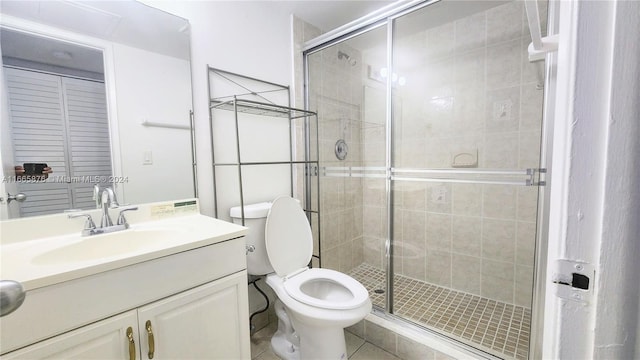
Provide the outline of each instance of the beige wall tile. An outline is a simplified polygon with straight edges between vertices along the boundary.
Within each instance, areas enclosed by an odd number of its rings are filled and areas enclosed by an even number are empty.
[[[322,267],[334,270],[339,271],[340,267],[340,252],[338,247],[327,249],[321,249],[321,253]]]
[[[457,216],[453,216],[452,221],[452,252],[479,257],[481,256],[482,219],[479,217]]]
[[[333,248],[339,245],[341,241],[341,227],[342,221],[341,217],[339,213],[328,213],[322,217],[321,223],[322,249],[328,249]]]
[[[455,41],[455,30],[454,23],[447,23],[426,31],[426,55],[430,58],[437,58],[445,56],[449,56],[453,53]]]
[[[425,281],[427,280],[426,273],[426,260],[424,255],[425,251],[421,250],[423,255],[419,257],[419,253],[414,256],[404,256],[400,259],[402,274],[408,277],[420,280]],[[413,254],[421,249],[413,248],[408,248],[404,247],[406,248],[402,248],[403,253],[407,253],[407,250],[411,250]],[[394,264],[398,263],[397,259]]]
[[[404,245],[418,249],[426,249],[426,222],[425,224],[426,213],[421,211],[414,211],[402,210],[402,240]]]
[[[522,85],[521,90],[522,94],[521,101],[521,109],[520,126],[521,130],[537,131],[541,131],[542,115],[542,106],[544,91],[541,89],[536,89],[536,82],[532,83],[529,83]]]
[[[402,203],[402,208],[408,210],[426,211],[426,185],[423,183],[405,183],[398,187],[393,188],[400,191],[395,192],[396,196],[400,195]]]
[[[381,207],[385,206],[386,202],[386,191],[385,184],[384,180],[378,179],[369,178],[365,178],[363,181],[363,205],[366,206],[368,205],[377,207]]]
[[[532,131],[528,132],[520,132],[519,159],[519,168],[523,169],[526,168],[540,168],[540,150],[541,136],[540,131]]]
[[[488,134],[486,135],[484,147],[485,151],[482,166],[486,168],[501,168],[514,169],[518,166],[519,142],[518,133],[497,133],[495,134]]]
[[[406,360],[435,360],[435,353],[433,349],[423,344],[419,343],[398,334],[397,341],[397,354],[401,359]]]
[[[490,44],[502,42],[522,36],[523,13],[524,9],[521,1],[514,1],[491,9],[486,12],[487,20],[487,43]]]
[[[516,215],[517,199],[517,189],[515,186],[495,185],[483,185],[483,216],[488,218],[511,219],[515,219]]]
[[[510,303],[513,303],[514,293],[514,284],[515,276],[513,263],[508,263],[482,259],[482,266],[481,296]]]
[[[521,44],[520,37],[518,39],[487,47],[486,69],[487,73],[486,83],[488,89],[496,89],[520,85],[521,75]]]
[[[518,221],[517,224],[516,251],[516,264],[520,265],[533,266],[534,264],[534,256],[536,236],[536,223]]]
[[[365,324],[365,320],[363,320],[345,329],[347,330],[347,331],[361,338],[365,338],[364,328]]]
[[[364,238],[360,237],[355,239],[352,242],[352,262],[354,267],[356,267],[361,264],[364,263],[364,250],[363,239]]]
[[[339,271],[344,273],[349,271],[353,268],[352,257],[353,252],[352,247],[352,242],[351,241],[342,244],[338,247],[339,255],[338,253],[339,259]]]
[[[363,252],[364,262],[379,269],[385,268],[383,266],[383,254],[384,244],[382,239],[364,236],[363,239]],[[323,252],[323,267],[326,267],[324,263],[325,261],[324,250]],[[334,253],[330,255],[327,254],[327,257],[331,256],[335,256],[337,260],[337,254]]]
[[[478,184],[452,184],[452,197],[453,195],[452,213],[456,215],[464,215],[477,216],[481,215],[482,209],[482,185]]]
[[[451,253],[446,251],[431,251],[427,248],[426,267],[426,277],[428,282],[439,285],[448,287],[451,286]]]
[[[521,306],[529,308],[531,307],[531,305],[533,294],[533,271],[534,271],[532,266],[524,266],[516,265],[515,292],[515,304]]]
[[[454,254],[452,256],[452,288],[473,294],[480,295],[481,274],[482,268],[481,258],[476,257]]]
[[[369,206],[365,206],[363,210],[364,218],[364,227],[363,232],[365,236],[380,238],[386,237],[385,229],[386,227],[386,215],[385,208]]]
[[[488,259],[496,260],[506,262],[513,263],[515,258],[515,245],[516,225],[515,221],[506,220],[488,219],[483,219],[482,240],[482,257]]]
[[[538,188],[533,186],[531,187],[518,187],[518,199],[517,218],[524,221],[535,222],[537,217],[537,210]]]
[[[484,12],[460,19],[455,22],[455,51],[458,52],[474,49],[486,46],[486,16]]]
[[[426,239],[427,249],[432,250],[451,251],[451,243],[452,221],[451,215],[446,214],[426,213]]]
[[[365,339],[375,345],[393,354],[397,353],[396,352],[396,342],[397,334],[385,328],[373,323],[369,321],[365,321]]]

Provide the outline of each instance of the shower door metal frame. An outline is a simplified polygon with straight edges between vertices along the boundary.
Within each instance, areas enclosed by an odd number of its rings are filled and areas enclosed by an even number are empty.
[[[384,310],[374,307],[374,313],[401,326],[425,331],[445,342],[461,348],[481,357],[489,359],[498,359],[498,357],[433,330],[408,321],[394,314],[393,285],[393,204],[394,196],[392,187],[393,181],[423,181],[515,185],[520,186],[537,186],[538,190],[534,268],[531,329],[539,329],[544,319],[544,300],[546,288],[546,258],[548,243],[548,208],[550,193],[546,186],[551,174],[547,174],[547,169],[551,169],[551,157],[553,133],[553,113],[548,109],[549,101],[546,89],[555,88],[551,80],[554,70],[548,60],[545,64],[545,72],[540,154],[539,161],[540,168],[511,170],[507,169],[395,169],[393,161],[393,130],[394,126],[393,115],[392,80],[390,76],[386,78],[386,128],[385,167],[354,167],[348,168],[320,167],[318,176],[341,176],[352,177],[385,178],[387,225],[387,238],[385,242],[386,297]],[[386,26],[387,66],[389,73],[393,73],[393,28],[396,19],[440,1],[441,0],[414,0],[406,3],[392,4],[360,19],[347,24],[305,43],[302,50],[303,56],[305,109],[309,109],[309,56],[315,53],[380,27]],[[529,359],[539,358],[542,354],[542,334],[537,331],[530,331],[529,348]],[[396,176],[405,172],[450,174],[454,177],[427,178]],[[457,174],[470,175],[505,175],[506,179],[471,179],[457,178]],[[550,20],[548,33],[555,33],[555,28]],[[554,19],[553,11],[549,9],[549,18]]]

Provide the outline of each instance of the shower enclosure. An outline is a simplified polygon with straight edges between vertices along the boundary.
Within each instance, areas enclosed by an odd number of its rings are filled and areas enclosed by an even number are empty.
[[[538,221],[538,199],[545,183],[541,152],[544,62],[530,63],[526,52],[531,39],[522,1],[452,1],[426,2],[402,8],[352,31],[325,40],[308,43],[305,52],[306,106],[319,115],[320,207],[323,216],[320,229],[320,266],[348,273],[366,285],[375,307],[391,318],[409,322],[487,355],[513,359],[529,358]]]

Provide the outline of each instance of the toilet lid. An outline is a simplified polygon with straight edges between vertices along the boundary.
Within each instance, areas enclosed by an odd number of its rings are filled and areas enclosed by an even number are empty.
[[[313,248],[313,242],[311,229],[307,218],[297,201],[291,197],[283,196],[273,201],[271,208],[267,216],[265,228],[265,243],[268,257],[271,264],[276,273],[282,277],[286,276],[302,268],[306,267],[311,259]]]

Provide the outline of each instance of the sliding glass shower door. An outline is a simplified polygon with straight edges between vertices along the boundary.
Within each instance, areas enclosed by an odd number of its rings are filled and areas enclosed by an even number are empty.
[[[376,309],[500,358],[527,359],[529,350],[540,173],[540,148],[543,96],[542,63],[529,63],[526,48],[530,41],[522,2],[443,1],[410,9],[307,52],[307,92],[309,108],[319,115],[322,238],[318,246],[322,266],[347,272],[366,286]]]
[[[325,47],[308,55],[307,60],[308,88],[307,99],[309,108],[318,111],[319,137],[320,181],[321,243],[316,245],[316,255],[320,256],[322,266],[348,273],[370,270],[369,265],[376,270],[376,275],[369,271],[366,280],[372,291],[376,305],[384,306],[385,272],[385,243],[387,239],[385,174],[386,154],[386,115],[385,88],[383,83],[372,81],[367,76],[372,61],[380,62],[384,66],[386,59],[386,31],[383,26],[353,36],[339,43]],[[365,169],[376,169],[376,176]],[[371,100],[369,108],[363,105]]]
[[[425,327],[430,328],[490,353],[506,358],[528,358],[536,233],[537,197],[536,174],[539,167],[543,92],[536,72],[539,65],[528,63],[526,47],[531,41],[524,25],[524,10],[521,2],[512,2],[496,7],[491,7],[460,17],[467,8],[449,5],[448,12],[458,14],[454,19],[429,6],[393,20],[392,85],[398,94],[393,99],[393,108],[401,107],[401,113],[394,112],[392,164],[394,251],[393,313]]]

